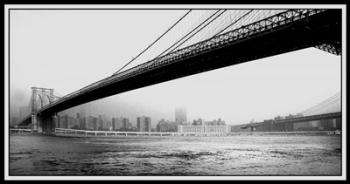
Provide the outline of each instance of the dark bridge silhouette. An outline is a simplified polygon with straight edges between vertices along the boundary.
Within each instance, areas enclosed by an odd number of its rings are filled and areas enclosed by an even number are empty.
[[[51,132],[54,128],[54,122],[51,117],[58,112],[85,103],[120,93],[167,81],[203,72],[262,58],[293,51],[310,47],[315,47],[339,55],[341,50],[341,10],[332,9],[328,10],[316,9],[318,10],[305,9],[303,10],[289,10],[239,28],[234,30],[201,42],[194,44],[161,57],[147,62],[122,72],[118,73],[94,83],[65,96],[54,102],[39,109],[36,113],[29,116],[23,121],[22,125],[37,122],[44,132]]]

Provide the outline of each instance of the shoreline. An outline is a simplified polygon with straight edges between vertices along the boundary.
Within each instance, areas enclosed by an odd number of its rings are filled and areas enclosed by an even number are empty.
[[[33,132],[12,132],[9,134],[10,136],[21,135],[32,135],[61,137],[82,138],[191,138],[189,137],[198,138],[220,137],[224,138],[226,137],[247,136],[341,136],[341,133],[337,134],[333,132],[325,131],[319,131],[317,132],[238,132],[230,133],[226,135],[214,136],[216,135],[178,135],[174,136],[170,135],[163,136],[155,135],[104,135],[98,135],[68,134],[61,133],[49,134],[45,134]]]

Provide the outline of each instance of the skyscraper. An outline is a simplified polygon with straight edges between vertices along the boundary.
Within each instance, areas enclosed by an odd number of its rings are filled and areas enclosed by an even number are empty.
[[[83,116],[79,113],[76,114],[76,119],[78,123],[79,128],[81,129],[85,129],[86,127],[85,122],[86,120],[84,116]]]
[[[112,124],[113,130],[116,130],[120,128],[119,118],[112,118]]]
[[[127,131],[131,128],[131,123],[130,123],[128,118],[122,118],[122,130]]]
[[[187,122],[186,108],[185,110],[185,108],[178,108],[176,109],[175,110],[175,122],[178,124],[183,124]]]
[[[137,128],[139,132],[150,132],[151,130],[151,118],[149,117],[144,116],[140,117],[137,117]]]
[[[98,119],[98,124],[97,122],[98,126],[98,130],[103,130],[104,128],[104,122],[101,114],[100,116],[99,114]]]
[[[68,128],[68,115],[66,114],[62,116],[60,116],[59,121],[60,128]]]
[[[132,125],[130,124],[132,123],[130,123],[128,118],[120,117],[118,118],[112,118],[112,124],[113,130],[115,130],[126,131],[130,129]]]

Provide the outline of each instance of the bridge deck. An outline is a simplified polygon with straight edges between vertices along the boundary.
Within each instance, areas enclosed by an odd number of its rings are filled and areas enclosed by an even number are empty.
[[[81,104],[127,91],[159,83],[186,76],[252,60],[301,49],[318,45],[335,40],[340,40],[341,32],[341,11],[335,10],[323,10],[319,9],[315,10],[303,9],[305,10],[289,10],[248,25],[176,51],[154,60],[142,64],[122,72],[103,79],[74,92],[44,107],[37,112],[40,116],[49,115],[69,108]]]

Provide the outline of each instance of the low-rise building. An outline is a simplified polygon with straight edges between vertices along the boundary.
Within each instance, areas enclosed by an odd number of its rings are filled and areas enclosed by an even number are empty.
[[[225,125],[178,125],[178,133],[180,133],[186,135],[211,136],[223,136],[230,132],[229,126]]]
[[[169,121],[167,120],[161,119],[157,125],[156,130],[158,132],[177,132],[177,127],[178,123]]]

